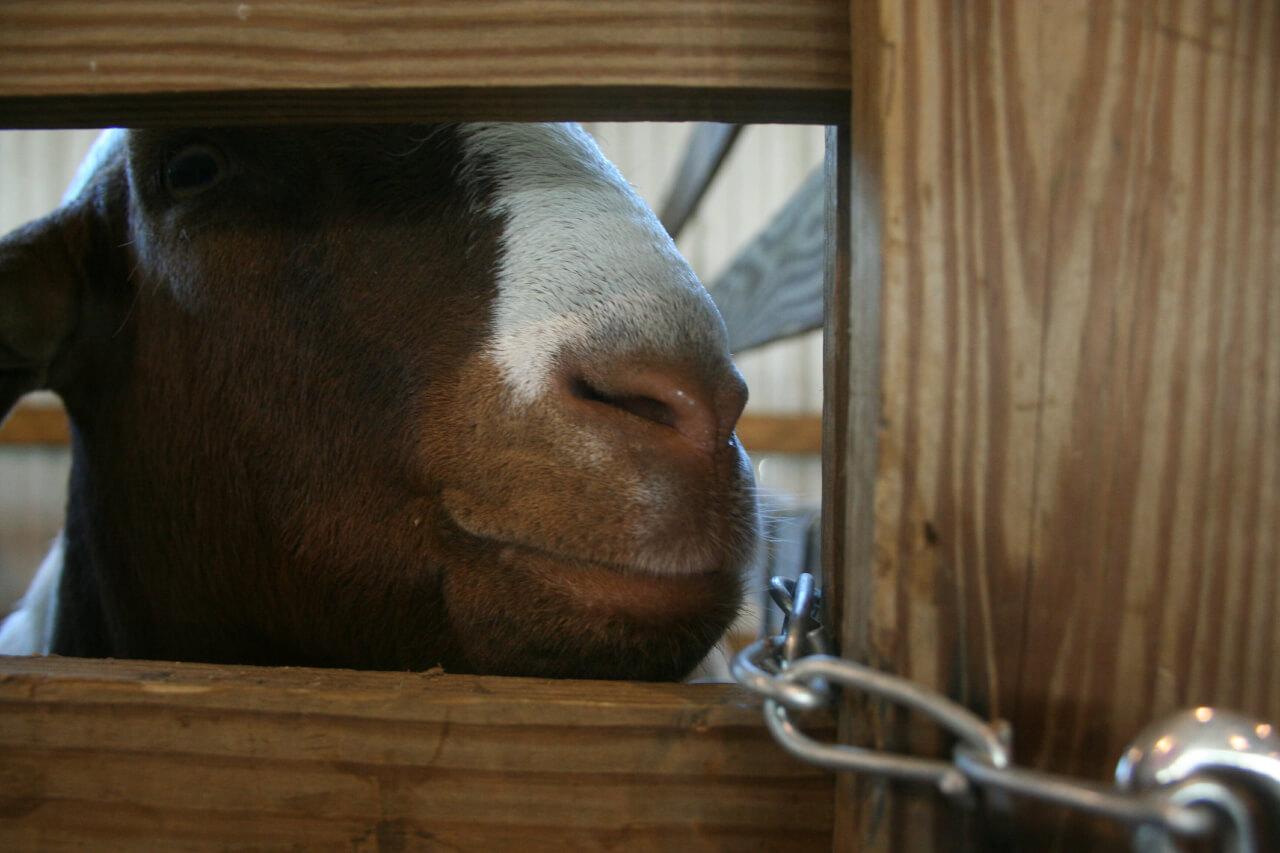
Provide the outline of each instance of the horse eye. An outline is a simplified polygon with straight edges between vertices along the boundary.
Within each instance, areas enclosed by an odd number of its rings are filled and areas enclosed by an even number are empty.
[[[227,166],[225,158],[220,150],[205,144],[194,144],[180,150],[169,158],[164,174],[166,190],[176,199],[185,199],[204,191],[218,182],[225,173]]]

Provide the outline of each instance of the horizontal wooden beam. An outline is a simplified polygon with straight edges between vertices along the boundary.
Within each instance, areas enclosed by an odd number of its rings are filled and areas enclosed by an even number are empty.
[[[479,119],[688,120],[836,123],[848,116],[848,3],[838,0],[453,0],[372,4],[353,0],[233,3],[198,0],[177,4],[155,0],[0,0],[0,127],[335,121]]]
[[[821,417],[816,415],[745,415],[736,427],[739,438],[747,450],[760,453],[786,453],[817,454],[821,453]],[[69,431],[65,412],[60,407],[20,405],[0,427],[0,445],[31,445],[62,446],[69,443]]]
[[[758,702],[733,685],[682,685],[548,680],[47,658],[0,658],[0,849],[66,849],[80,845],[118,849],[220,850],[233,848],[521,850],[607,849],[821,849],[829,842],[833,777],[787,757],[766,733]]]
[[[746,415],[739,421],[736,431],[744,448],[753,453],[822,454],[822,418],[820,414],[776,415],[757,415]]]

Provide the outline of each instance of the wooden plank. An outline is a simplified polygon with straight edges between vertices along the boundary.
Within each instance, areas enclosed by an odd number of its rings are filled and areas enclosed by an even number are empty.
[[[694,129],[668,195],[661,206],[659,218],[672,239],[678,239],[686,223],[693,215],[739,135],[743,125],[712,122],[702,122]]]
[[[753,453],[820,454],[822,450],[822,420],[820,415],[774,415],[757,414],[743,416],[735,430],[745,449]]]
[[[854,166],[878,177],[877,252],[881,265],[881,428],[869,601],[859,597],[857,568],[845,596],[844,645],[866,644],[866,659],[954,696],[983,714],[1012,720],[1017,761],[1097,780],[1106,780],[1126,741],[1146,722],[1179,706],[1218,704],[1277,721],[1280,708],[1280,289],[1280,6],[1271,2],[1063,2],[1051,4],[884,0],[854,4],[854,48],[882,46],[866,79],[855,63]],[[927,793],[901,791],[877,818],[860,805],[842,841],[881,850],[984,849],[990,840],[957,831]],[[1015,824],[1020,850],[1104,849],[1099,827],[1070,823],[1056,812]],[[937,748],[934,740],[873,717],[877,740],[923,754]]]
[[[766,453],[819,454],[822,446],[821,423],[820,417],[815,415],[749,415],[741,419],[737,428],[739,439],[748,451]],[[70,443],[70,435],[65,411],[59,407],[49,406],[19,405],[0,427],[0,445],[33,445],[64,446]]]
[[[6,849],[217,850],[246,846],[257,850],[492,849],[771,850],[826,843],[831,820],[831,776],[786,758],[762,728],[759,704],[732,685],[673,685],[472,677],[427,673],[385,673],[48,658],[0,658],[0,846]]]
[[[848,81],[847,5],[841,0],[446,0],[381,3],[333,0],[302,4],[276,0],[240,4],[200,0],[176,4],[153,0],[0,0],[0,127],[184,124],[189,123],[478,119],[700,119],[827,123],[846,115]]]
[[[823,326],[824,216],[824,170],[816,170],[792,196],[769,224],[738,255],[708,289],[729,328],[731,351],[736,353],[819,328]]]

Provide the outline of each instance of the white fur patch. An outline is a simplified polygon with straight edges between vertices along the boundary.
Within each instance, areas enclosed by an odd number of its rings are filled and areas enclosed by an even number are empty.
[[[568,353],[583,358],[618,357],[634,352],[717,353],[727,349],[724,327],[707,294],[651,210],[579,126],[560,124],[474,124],[461,126],[465,156],[464,173],[486,177],[494,183],[492,210],[505,218],[491,354],[517,399],[529,402],[545,390],[558,356]]]
[[[64,558],[64,538],[60,532],[23,598],[0,626],[0,654],[15,655],[49,654],[51,650],[60,581]]]

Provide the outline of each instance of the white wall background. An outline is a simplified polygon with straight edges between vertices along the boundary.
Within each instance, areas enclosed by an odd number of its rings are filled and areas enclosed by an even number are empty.
[[[680,238],[680,248],[705,282],[712,282],[736,254],[766,223],[823,157],[823,133],[820,128],[762,125],[745,128],[705,201]],[[61,523],[69,461],[66,450],[0,446],[0,615],[18,598]],[[0,235],[53,209],[97,131],[0,131]],[[740,356],[738,363],[752,391],[748,412],[796,413],[821,411],[821,333],[814,333]],[[650,203],[658,209],[673,178],[693,124],[599,124],[587,124],[607,154]],[[816,506],[819,500],[819,461],[815,458],[776,456],[755,459],[762,489],[782,502]]]

